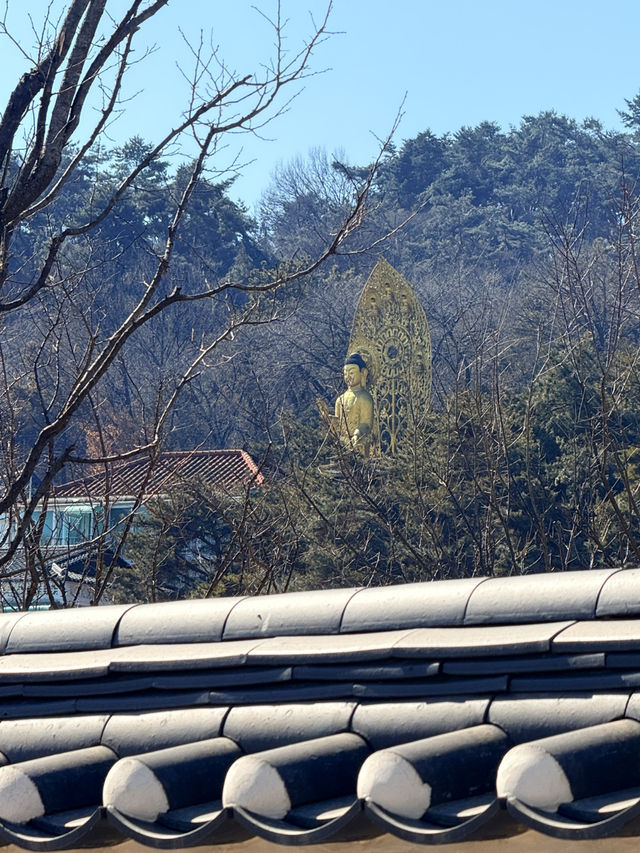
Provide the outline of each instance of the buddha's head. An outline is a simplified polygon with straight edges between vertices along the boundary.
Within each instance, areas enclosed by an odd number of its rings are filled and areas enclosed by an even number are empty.
[[[352,353],[346,359],[344,365],[343,373],[346,384],[351,389],[359,386],[364,388],[366,385],[367,373],[368,373],[366,364],[360,353]]]

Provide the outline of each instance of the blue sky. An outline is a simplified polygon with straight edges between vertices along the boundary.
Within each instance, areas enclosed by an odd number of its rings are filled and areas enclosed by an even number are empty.
[[[428,128],[439,135],[489,119],[507,129],[523,116],[551,109],[581,121],[593,115],[608,129],[621,128],[617,111],[640,90],[640,61],[637,55],[637,36],[640,31],[640,1],[629,0],[465,0],[334,0],[330,29],[336,33],[320,45],[311,63],[314,72],[287,110],[257,137],[234,137],[218,157],[221,169],[238,155],[245,166],[231,193],[251,208],[268,184],[276,164],[307,153],[314,145],[342,153],[353,164],[364,165],[376,154],[377,138],[386,136],[404,100],[402,120],[396,135],[397,144]],[[276,0],[175,0],[150,23],[144,40],[158,49],[136,67],[128,92],[136,95],[111,131],[116,143],[136,134],[152,141],[168,128],[183,102],[187,86],[177,67],[190,68],[190,54],[177,28],[193,43],[210,36],[228,65],[245,74],[270,55],[272,37],[263,15],[273,15]],[[322,18],[325,0],[282,0],[283,17],[288,17],[287,46],[293,50],[312,30],[311,17]],[[10,0],[7,23],[25,48],[34,41],[26,15],[39,22],[49,0]],[[12,46],[0,41],[0,103],[5,104],[12,82],[26,69],[26,62]],[[107,5],[116,11],[129,3],[118,0]]]

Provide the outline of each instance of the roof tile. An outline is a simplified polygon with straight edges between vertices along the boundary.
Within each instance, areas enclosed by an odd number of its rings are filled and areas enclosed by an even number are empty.
[[[633,830],[640,808],[640,765],[631,761],[625,779],[610,774],[603,800],[594,801],[588,783],[597,782],[598,751],[617,748],[613,732],[637,728],[640,669],[640,619],[632,618],[624,595],[634,593],[634,575],[606,570],[586,574],[409,585],[378,590],[342,590],[263,597],[14,615],[5,625],[6,651],[0,658],[0,763],[52,756],[50,780],[59,799],[21,830],[0,819],[0,836],[30,849],[58,849],[96,843],[105,830],[115,842],[127,836],[146,845],[165,847],[218,844],[255,834],[275,843],[319,843],[382,829],[412,843],[450,843],[500,830],[515,833],[522,821],[551,837],[585,838]],[[480,771],[476,785],[468,767],[482,764],[482,743],[461,731],[490,724],[519,746],[551,736],[579,782],[552,814],[519,800],[499,801],[494,792],[496,769]],[[285,747],[282,765],[273,760],[271,780],[284,788],[289,807],[277,817],[269,809],[261,818],[237,804],[227,812],[216,799],[221,791],[189,785],[188,764],[202,755],[202,741],[228,737],[253,758],[244,762],[249,784],[266,791],[257,771],[266,751]],[[73,753],[107,746],[126,759],[141,755],[128,784],[132,799],[146,796],[139,780],[150,773],[161,789],[177,780],[177,798],[155,813],[130,818],[116,809],[101,811],[100,784],[80,811]],[[364,772],[365,756],[354,749],[354,763],[341,777],[317,770],[324,761],[345,762],[352,751],[330,745],[366,743],[366,753],[392,748],[391,765],[402,764],[417,787],[429,785],[433,796],[425,810],[405,815],[402,806],[383,798],[390,779],[384,757],[368,780],[383,799],[361,802],[356,797],[356,777]],[[465,763],[456,762],[442,745],[461,742],[471,750]],[[600,740],[594,728],[617,721],[624,723],[607,728]],[[10,779],[13,765],[4,763],[0,779]],[[231,762],[223,776],[243,770]],[[585,729],[582,747],[573,734]],[[98,771],[102,783],[108,767]]]
[[[111,500],[129,498],[159,496],[184,484],[200,482],[210,487],[232,492],[254,485],[260,485],[265,479],[247,451],[233,449],[217,450],[164,451],[152,456],[146,454],[131,460],[119,460],[109,465],[107,469],[88,477],[55,486],[51,496],[55,499],[83,499],[102,500],[108,494]]]

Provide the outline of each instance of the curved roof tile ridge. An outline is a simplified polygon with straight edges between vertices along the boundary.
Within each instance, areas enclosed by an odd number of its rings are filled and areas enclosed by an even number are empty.
[[[613,572],[603,585],[598,600],[596,610],[596,617],[601,618],[636,616],[640,615],[640,568],[624,569]]]
[[[281,845],[323,843],[387,832],[414,843],[446,843],[521,832],[522,823],[551,837],[581,839],[633,833],[640,814],[640,764],[637,760],[640,720],[640,570],[601,570],[508,578],[474,578],[363,589],[346,589],[5,615],[0,621],[0,754],[0,789],[19,806],[0,802],[0,837],[30,850],[62,849],[130,838],[155,848],[176,848],[260,836]],[[564,774],[551,802],[530,797],[528,779],[548,794],[556,762]],[[145,802],[147,784],[160,808],[143,813],[129,808],[128,799]],[[611,771],[607,755],[628,760],[623,775]],[[397,783],[406,794],[388,796],[384,786]],[[273,783],[281,792],[273,808],[268,803]],[[21,806],[15,791],[30,791]]]
[[[472,591],[465,616],[464,624],[512,624],[563,619],[587,620],[595,618],[598,598],[604,585],[619,570],[613,569],[593,569],[593,570],[523,575],[491,578]]]
[[[640,612],[640,570],[597,569],[588,571],[489,578],[454,579],[377,587],[302,591],[266,595],[107,606],[21,613],[0,614],[0,653],[96,649],[145,643],[183,643],[298,635],[363,633],[399,629],[523,624],[622,617]]]
[[[131,604],[81,608],[59,609],[44,611],[33,611],[22,614],[12,625],[4,648],[4,654],[11,654],[19,652],[50,652],[84,650],[99,650],[111,647],[114,634],[120,619],[128,610],[137,606]]]
[[[124,646],[142,644],[157,644],[195,642],[215,642],[221,640],[226,622],[230,613],[243,597],[212,598],[141,604],[135,605],[123,613],[114,631],[113,646]]]

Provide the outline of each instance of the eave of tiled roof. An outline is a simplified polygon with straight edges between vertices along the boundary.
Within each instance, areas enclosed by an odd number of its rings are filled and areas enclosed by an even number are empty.
[[[267,596],[0,615],[0,783],[0,837],[30,849],[62,849],[129,838],[157,848],[217,844],[254,835],[279,844],[306,844],[389,833],[412,843],[440,844],[520,834],[527,827],[556,839],[583,839],[633,834],[640,808],[640,570],[605,571],[437,582],[381,588],[320,591]]]
[[[111,501],[165,495],[173,488],[192,482],[202,482],[212,487],[232,492],[250,485],[260,485],[264,479],[255,462],[246,451],[238,449],[215,450],[165,451],[159,454],[153,462],[146,456],[127,461],[113,463],[110,467],[108,478],[103,472],[55,486],[52,495],[54,499],[102,500],[108,492]]]

